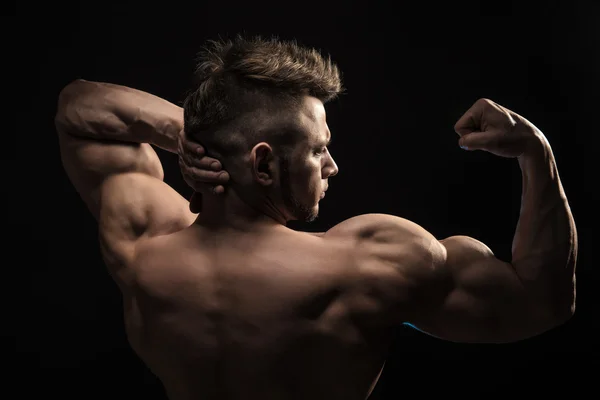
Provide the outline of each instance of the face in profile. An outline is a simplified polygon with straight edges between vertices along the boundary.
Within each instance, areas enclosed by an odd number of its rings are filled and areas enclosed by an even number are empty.
[[[318,215],[319,207],[319,201],[323,198],[328,186],[328,179],[338,173],[338,168],[332,156],[327,147],[331,140],[331,134],[327,126],[325,110],[322,102],[315,98],[307,96],[302,104],[298,117],[299,128],[303,131],[303,139],[289,157],[281,158],[279,164],[281,193],[285,208],[293,219],[308,222],[315,220]]]

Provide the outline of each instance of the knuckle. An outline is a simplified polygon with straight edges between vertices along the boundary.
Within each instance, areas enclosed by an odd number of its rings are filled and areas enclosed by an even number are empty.
[[[212,173],[216,181],[221,181],[224,177],[226,173],[222,171],[220,172],[214,172]]]
[[[188,154],[194,152],[195,148],[192,143],[188,142],[186,142],[185,150]]]

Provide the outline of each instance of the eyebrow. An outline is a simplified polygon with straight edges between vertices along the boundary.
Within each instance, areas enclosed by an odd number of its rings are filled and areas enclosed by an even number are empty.
[[[328,141],[324,142],[320,142],[318,146],[316,147],[329,147],[331,144],[332,140],[331,137]]]

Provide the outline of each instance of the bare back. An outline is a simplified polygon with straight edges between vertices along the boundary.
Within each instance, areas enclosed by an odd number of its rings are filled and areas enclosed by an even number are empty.
[[[263,234],[207,232],[194,223],[187,200],[165,183],[161,162],[144,135],[154,136],[152,143],[176,153],[182,110],[157,97],[126,88],[79,81],[61,90],[56,119],[63,168],[99,225],[99,238],[106,264],[123,293],[128,336],[134,349],[163,382],[171,400],[206,399],[361,399],[366,397],[384,362],[394,327],[405,321],[437,337],[451,341],[496,343],[520,340],[542,333],[568,320],[574,311],[574,269],[576,258],[576,231],[553,165],[530,166],[531,183],[538,174],[544,182],[530,187],[523,225],[540,233],[553,217],[557,226],[566,226],[561,241],[554,235],[542,235],[536,247],[526,238],[531,229],[518,227],[521,246],[530,247],[534,253],[519,258],[519,266],[498,259],[485,244],[467,236],[453,236],[439,241],[426,230],[402,218],[380,214],[363,215],[344,221],[319,238],[279,227]],[[533,215],[539,210],[541,190],[556,186],[552,204],[563,204],[552,218],[548,206],[542,219]],[[474,115],[485,115],[481,110],[464,115],[471,125]],[[336,170],[328,164],[329,177]],[[539,258],[539,254],[551,254],[550,258]],[[550,148],[539,154],[551,155]],[[487,100],[475,104],[490,105]]]
[[[379,376],[391,341],[391,325],[386,322],[385,307],[364,280],[355,260],[356,239],[350,237],[318,238],[305,233],[288,230],[287,234],[243,235],[236,237],[204,232],[200,226],[193,226],[170,235],[153,238],[143,244],[135,261],[136,288],[126,311],[128,337],[134,349],[162,381],[171,399],[365,399]]]

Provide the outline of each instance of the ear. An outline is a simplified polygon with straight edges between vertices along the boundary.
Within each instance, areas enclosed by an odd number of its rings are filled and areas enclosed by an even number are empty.
[[[268,186],[272,185],[275,178],[275,158],[273,152],[273,150],[269,144],[264,142],[260,142],[254,146],[251,152],[251,155],[253,179],[260,184],[264,186]]]

